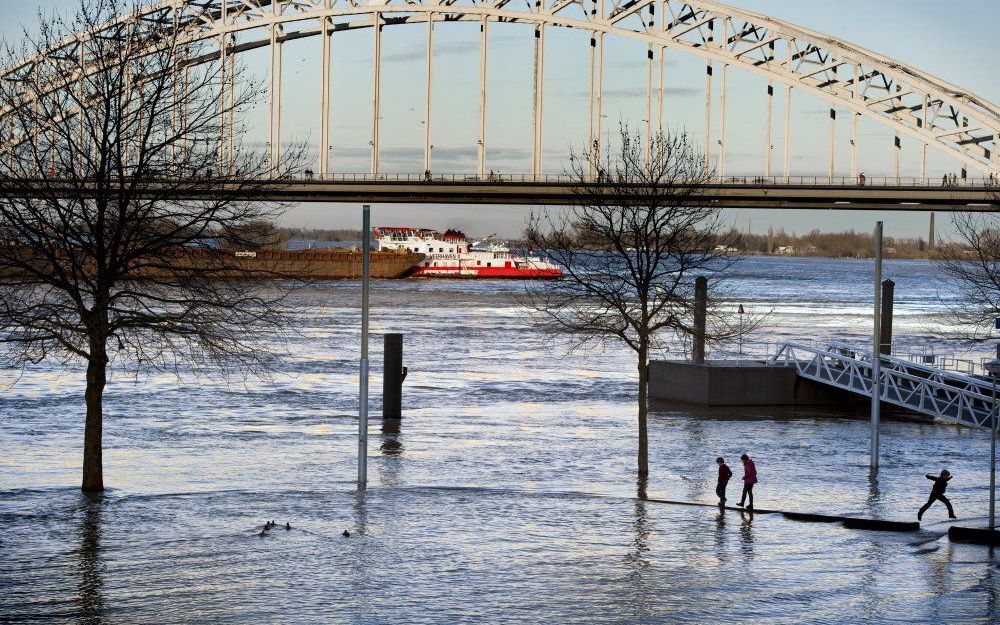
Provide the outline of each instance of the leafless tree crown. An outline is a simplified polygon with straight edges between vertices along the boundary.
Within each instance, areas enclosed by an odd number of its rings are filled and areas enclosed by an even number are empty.
[[[12,66],[31,58],[31,81],[0,81],[0,338],[6,345],[5,356],[15,365],[50,357],[112,360],[170,367],[181,360],[258,369],[266,340],[283,331],[280,288],[263,288],[219,241],[240,247],[242,233],[257,232],[250,224],[273,220],[284,207],[249,200],[265,182],[301,166],[301,149],[288,149],[281,169],[272,168],[265,154],[242,146],[238,112],[254,105],[261,94],[232,54],[224,57],[183,41],[183,34],[137,20],[113,20],[137,7],[122,0],[82,0],[74,15],[42,20],[38,32],[25,31],[19,46],[4,49],[4,64]],[[206,198],[205,186],[221,179],[235,191],[234,196]],[[75,33],[99,31],[100,37],[76,38]]]
[[[570,172],[574,179],[575,205],[562,209],[552,209],[531,218],[525,239],[561,267],[566,277],[554,288],[530,286],[526,302],[554,327],[587,339],[618,339],[637,351],[692,334],[694,278],[702,274],[715,284],[736,261],[733,255],[738,235],[722,221],[720,207],[705,197],[701,187],[714,179],[714,172],[705,162],[704,153],[684,134],[657,134],[648,140],[622,126],[617,148],[603,151],[596,146],[572,157]],[[732,331],[719,315],[711,336],[721,339]]]
[[[1000,317],[1000,219],[997,212],[978,212],[974,213],[954,213],[952,219],[956,239],[938,248],[938,264],[951,279],[959,291],[959,295],[950,306],[952,320],[962,333],[978,340],[995,334],[994,320]],[[1000,186],[994,186],[989,194],[990,202],[996,210],[1000,210]]]

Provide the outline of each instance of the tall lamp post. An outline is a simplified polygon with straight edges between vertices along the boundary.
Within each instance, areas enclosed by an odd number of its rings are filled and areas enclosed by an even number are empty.
[[[1000,375],[1000,359],[995,359],[985,363],[984,367],[991,377],[992,383],[992,399],[990,415],[991,442],[990,455],[990,482],[989,505],[989,529],[995,529],[995,498],[996,464],[997,418],[997,376]]]
[[[359,491],[365,491],[367,482],[367,459],[369,363],[368,354],[370,269],[370,242],[371,236],[370,213],[370,205],[363,205],[362,232],[362,314],[359,398],[358,464],[358,481],[357,486]]]

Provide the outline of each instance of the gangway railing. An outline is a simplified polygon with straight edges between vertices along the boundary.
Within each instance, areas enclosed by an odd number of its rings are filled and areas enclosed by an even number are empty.
[[[993,405],[993,385],[989,380],[942,369],[890,356],[880,355],[880,396],[882,401],[927,416],[972,427],[990,428]],[[821,345],[814,345],[792,342],[783,344],[767,363],[773,366],[792,366],[800,377],[872,398],[872,350],[836,341]]]

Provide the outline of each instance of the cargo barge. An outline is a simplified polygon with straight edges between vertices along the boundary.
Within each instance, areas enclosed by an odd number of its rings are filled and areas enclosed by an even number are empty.
[[[353,250],[278,250],[232,251],[237,266],[250,272],[272,274],[276,277],[284,277],[307,280],[361,279],[362,275],[362,252]],[[392,279],[408,277],[423,260],[424,254],[399,251],[372,251],[370,259],[370,276],[377,279]]]

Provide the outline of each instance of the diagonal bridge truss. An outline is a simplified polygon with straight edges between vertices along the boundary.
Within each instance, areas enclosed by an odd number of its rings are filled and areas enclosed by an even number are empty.
[[[379,174],[382,41],[384,27],[423,23],[427,36],[424,169],[431,170],[431,89],[435,24],[460,21],[481,24],[477,170],[482,176],[486,163],[487,43],[491,22],[520,23],[534,29],[532,173],[542,174],[545,55],[545,31],[554,28],[574,28],[590,33],[589,66],[588,144],[600,147],[604,88],[604,45],[607,36],[630,38],[647,44],[646,99],[647,134],[663,124],[666,53],[676,51],[698,56],[706,62],[706,151],[717,150],[718,175],[725,177],[727,75],[734,68],[766,78],[766,140],[761,149],[764,176],[773,176],[772,113],[776,85],[785,87],[784,175],[790,177],[791,97],[794,89],[817,97],[829,103],[829,177],[835,178],[835,130],[839,111],[849,115],[852,130],[850,173],[857,176],[858,118],[864,115],[894,131],[894,169],[897,179],[904,137],[920,148],[921,178],[926,178],[926,156],[928,145],[961,162],[963,179],[971,166],[987,174],[1000,174],[1000,108],[976,94],[905,64],[827,35],[713,1],[645,0],[218,0],[160,0],[108,24],[108,29],[124,20],[138,21],[152,31],[168,29],[178,33],[181,43],[205,42],[216,50],[190,62],[223,61],[248,50],[270,49],[269,147],[272,163],[282,160],[283,44],[306,37],[323,38],[318,63],[321,67],[319,173],[329,173],[331,36],[340,31],[369,27],[373,34],[373,82],[371,126],[371,173]],[[26,102],[50,89],[66,88],[81,77],[68,74],[65,84],[37,84],[36,69],[78,55],[86,38],[102,36],[99,32],[79,33],[41,56],[24,59],[0,70],[0,80],[22,83]],[[715,82],[721,90],[718,139],[712,140],[712,89]],[[16,140],[0,109],[0,150]]]

